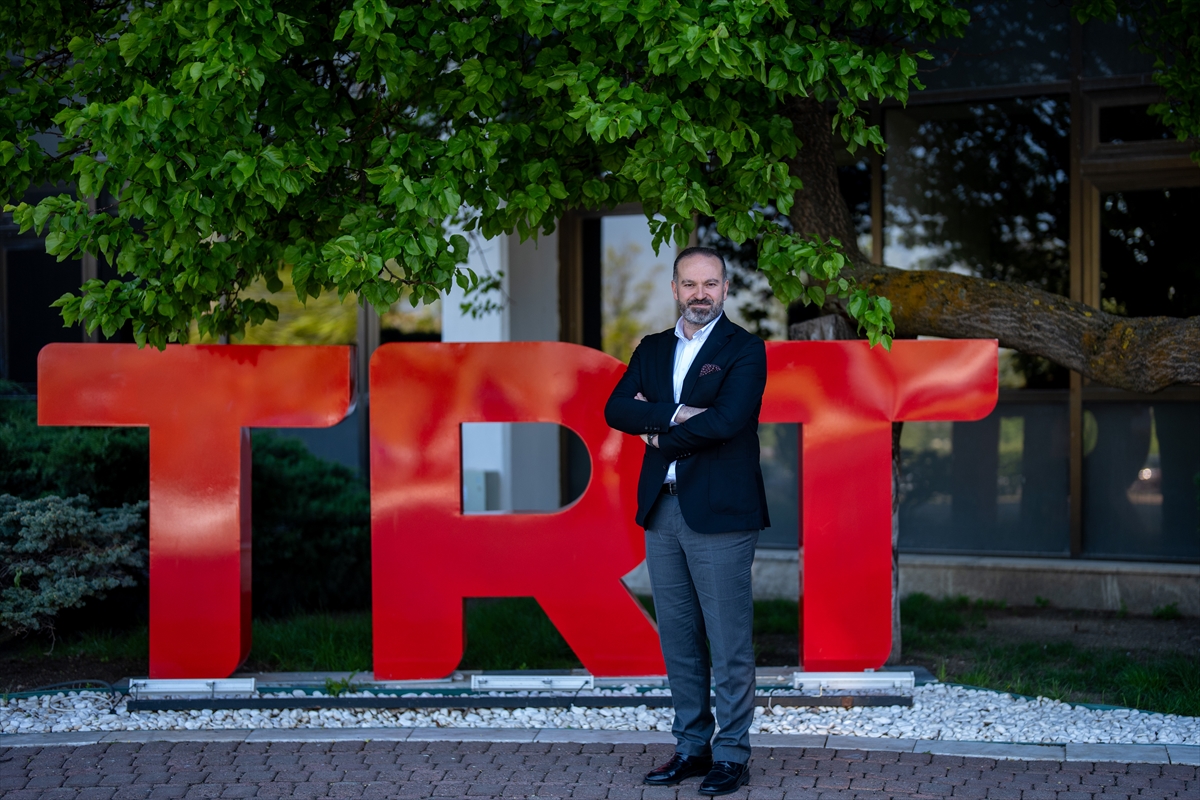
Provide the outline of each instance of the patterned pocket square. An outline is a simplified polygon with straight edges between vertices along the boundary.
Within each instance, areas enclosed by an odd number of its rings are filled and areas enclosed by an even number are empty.
[[[699,377],[703,377],[712,373],[721,371],[721,369],[718,365],[711,363],[706,363],[700,368]]]

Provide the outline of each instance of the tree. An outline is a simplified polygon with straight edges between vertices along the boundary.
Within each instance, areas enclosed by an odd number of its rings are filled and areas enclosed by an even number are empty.
[[[837,307],[887,347],[892,333],[995,337],[1112,385],[1145,390],[1200,379],[1200,321],[1119,318],[1019,284],[869,266],[858,251],[833,168],[834,148],[882,147],[881,133],[866,120],[867,103],[907,99],[921,55],[910,43],[958,36],[969,16],[951,0],[838,0],[822,3],[746,0],[647,2],[579,0],[455,0],[390,4],[384,0],[233,0],[107,3],[102,0],[48,0],[0,9],[0,36],[13,59],[0,100],[0,182],[9,201],[33,185],[74,183],[79,195],[61,194],[12,211],[23,228],[48,228],[47,250],[64,258],[86,251],[115,263],[124,281],[94,282],[59,302],[64,318],[110,334],[128,322],[138,342],[160,345],[183,338],[194,319],[204,335],[236,335],[277,315],[273,304],[248,292],[257,281],[278,292],[286,268],[300,300],[336,290],[385,309],[406,289],[414,303],[480,280],[461,268],[468,243],[450,224],[483,234],[548,232],[567,209],[641,202],[658,242],[685,241],[697,214],[713,218],[717,232],[736,243],[755,241],[759,268],[780,300]],[[767,207],[789,218],[790,230],[773,219]],[[1170,10],[1193,0],[1160,0]],[[1179,118],[1195,119],[1194,103]]]
[[[823,302],[828,292],[843,295],[876,342],[890,333],[887,300],[869,296],[839,277],[846,260],[834,241],[788,237],[754,208],[771,197],[786,209],[800,185],[786,164],[802,144],[787,115],[788,102],[803,96],[838,103],[838,129],[855,147],[882,141],[857,108],[868,99],[905,98],[916,69],[916,58],[892,41],[856,41],[850,32],[883,23],[904,33],[949,34],[966,23],[966,14],[945,3],[894,2],[790,8],[785,2],[625,3],[459,0],[391,5],[381,0],[328,3],[263,0],[110,4],[89,0],[10,5],[1,13],[6,50],[20,56],[5,77],[3,144],[4,194],[14,200],[31,184],[75,183],[79,197],[62,194],[14,211],[22,227],[48,228],[47,249],[63,258],[85,250],[115,263],[126,281],[87,284],[81,295],[61,300],[64,318],[110,334],[129,321],[138,341],[160,345],[183,337],[194,318],[205,335],[235,334],[276,315],[270,303],[243,295],[257,279],[278,291],[280,267],[290,266],[298,297],[354,292],[383,309],[408,286],[414,300],[430,300],[454,282],[470,287],[478,278],[456,269],[466,258],[466,238],[446,234],[450,218],[484,233],[549,231],[568,208],[638,201],[664,219],[652,220],[657,242],[685,240],[695,212],[712,215],[731,239],[762,238],[760,263],[782,297]]]

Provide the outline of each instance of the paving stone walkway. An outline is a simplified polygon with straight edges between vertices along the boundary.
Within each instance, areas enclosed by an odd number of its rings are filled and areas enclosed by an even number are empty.
[[[671,789],[642,786],[642,775],[673,752],[670,744],[452,741],[146,741],[54,746],[0,747],[0,797],[4,800],[157,800],[161,798],[581,798],[585,800],[670,800],[697,797],[698,777]],[[924,798],[978,798],[986,800],[1065,800],[1200,797],[1197,767],[1185,764],[1007,760],[922,753],[791,747],[755,748],[750,785],[730,797],[769,800]]]

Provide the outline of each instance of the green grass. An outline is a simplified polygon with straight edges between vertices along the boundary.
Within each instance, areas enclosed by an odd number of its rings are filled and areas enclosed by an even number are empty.
[[[965,598],[935,600],[923,594],[913,594],[901,601],[902,642],[906,650],[924,651],[938,649],[970,647],[975,642],[969,632],[983,629],[986,625],[985,609],[995,607],[994,604],[969,601]]]
[[[307,614],[279,620],[255,620],[253,624],[253,644],[247,667],[257,670],[293,672],[328,671],[367,671],[371,669],[372,657],[372,630],[370,613],[365,612],[333,614]]]
[[[1077,702],[1088,702],[1192,716],[1200,715],[1200,674],[1193,659],[1180,653],[1136,655],[1114,650],[1085,650],[1068,643],[1045,644],[1024,643],[980,647],[974,666],[950,678],[957,682],[1025,695],[1041,696]]]
[[[783,600],[755,601],[754,609],[753,633],[757,635],[780,634],[798,636],[799,628],[799,607],[797,602]]]
[[[985,636],[987,610],[998,606],[959,598],[938,601],[917,593],[901,602],[904,653],[934,659],[939,679],[1030,696],[1040,696],[1069,701],[1115,705],[1165,713],[1200,716],[1200,673],[1193,657],[1181,653],[1129,652],[1115,648],[1085,649],[1066,642],[992,643]]]
[[[466,632],[466,647],[460,667],[466,669],[503,670],[526,669],[574,669],[582,666],[571,649],[533,598],[505,598],[501,599],[471,599],[466,602],[465,612]]]
[[[99,630],[75,632],[51,642],[40,638],[29,638],[16,649],[18,655],[23,658],[33,659],[45,657],[60,658],[73,658],[84,657],[104,662],[132,659],[145,659],[149,649],[148,630],[145,626],[126,630]]]

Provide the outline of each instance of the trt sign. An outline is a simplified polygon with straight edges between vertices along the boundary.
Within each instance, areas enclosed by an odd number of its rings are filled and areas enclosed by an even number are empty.
[[[463,653],[462,600],[474,596],[534,596],[587,669],[599,677],[664,673],[654,625],[620,580],[644,558],[643,532],[633,522],[642,441],[607,428],[602,408],[625,365],[599,351],[562,342],[462,344],[405,343],[380,346],[372,358],[370,428],[375,679],[442,678],[456,667]],[[352,350],[344,347],[171,346],[162,352],[128,345],[54,344],[39,356],[39,423],[150,427],[150,671],[153,678],[218,677],[230,674],[245,660],[250,648],[250,427],[333,426],[349,412],[353,395]],[[989,414],[997,398],[997,344],[993,341],[896,341],[890,353],[861,342],[768,342],[768,378],[761,421],[802,423],[801,488],[803,544],[802,663],[807,670],[858,670],[881,666],[891,646],[891,422],[910,420],[974,420]],[[591,459],[591,479],[581,498],[551,514],[463,514],[461,500],[461,424],[470,422],[550,422],[570,428],[584,441]]]

